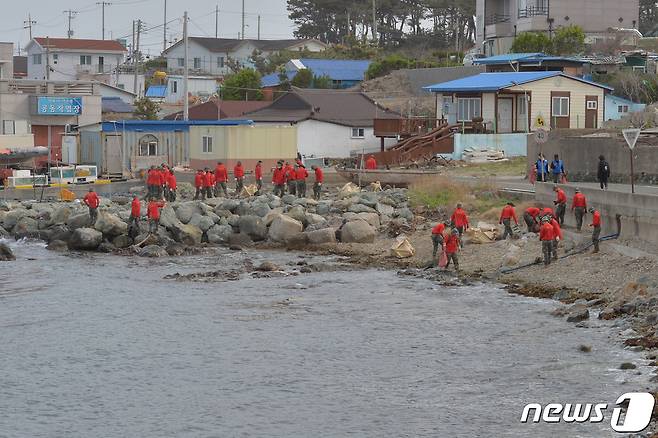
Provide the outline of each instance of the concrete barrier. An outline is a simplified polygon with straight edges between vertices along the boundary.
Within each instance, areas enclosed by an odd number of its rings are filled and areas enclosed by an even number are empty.
[[[581,192],[587,197],[588,207],[593,207],[599,210],[602,216],[602,235],[608,235],[616,232],[616,222],[615,218],[618,213],[622,215],[622,238],[638,238],[653,244],[658,244],[658,196],[651,195],[635,194],[613,191],[603,191],[599,189],[581,188]],[[536,188],[535,200],[542,205],[552,206],[556,195],[553,191],[553,184],[547,183],[537,183]],[[560,186],[566,193],[569,201],[565,218],[567,225],[575,226],[575,219],[571,209],[571,200],[575,192],[576,185]],[[591,223],[591,215],[588,213],[585,226]]]

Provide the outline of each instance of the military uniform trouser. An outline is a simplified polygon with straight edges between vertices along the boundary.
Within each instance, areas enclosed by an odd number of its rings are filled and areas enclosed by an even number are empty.
[[[602,178],[599,180],[600,184],[600,188],[603,190],[608,188],[608,178],[606,177],[607,178]]]
[[[281,197],[283,196],[285,191],[285,187],[284,184],[275,184],[274,187],[274,195],[277,196]]]
[[[502,238],[502,240],[506,240],[508,236],[513,237],[514,235],[511,225],[511,220],[508,218],[502,220],[505,229]]]
[[[148,190],[148,197],[152,199],[157,197],[158,186],[156,185],[149,185],[147,186]]]
[[[442,235],[433,234],[432,236],[433,248],[433,258],[435,258],[438,252],[438,248],[443,245],[444,239]]]
[[[292,195],[294,195],[296,194],[296,190],[297,184],[296,186],[296,181],[292,180],[294,181],[288,181],[287,183],[288,193]]]
[[[554,239],[553,242],[552,251],[552,255],[554,260],[557,260],[558,258],[557,252],[558,252],[559,241],[558,239]]]
[[[447,253],[447,260],[446,269],[450,264],[451,262],[451,260],[454,265],[456,270],[459,270],[459,262],[458,258],[457,253]]]
[[[556,213],[557,219],[560,225],[563,225],[566,211],[566,204],[562,203],[561,203],[557,205],[556,209]]]
[[[529,232],[533,232],[534,228],[535,222],[534,218],[528,213],[524,213],[524,220],[526,224],[528,231]]]
[[[316,200],[320,200],[321,196],[322,187],[322,183],[315,182],[313,187],[314,197]]]
[[[176,200],[177,194],[175,189],[170,189],[169,192],[169,196],[168,200],[171,202],[173,202]]]
[[[228,197],[227,186],[226,182],[216,182],[215,187],[215,196],[220,196],[220,189],[222,194],[223,192],[224,197]]]
[[[98,213],[97,208],[95,208],[89,207],[89,214],[92,226],[94,225],[98,216]]]
[[[196,191],[195,193],[194,200],[200,199],[204,199],[205,201],[205,190],[201,187],[196,187]]]
[[[305,180],[298,180],[297,183],[297,196],[300,198],[305,198],[306,196],[306,184]]]
[[[156,234],[157,234],[159,223],[159,219],[150,219],[149,222],[149,233]]]
[[[542,248],[543,260],[545,265],[549,265],[551,262],[551,258],[553,247],[553,241],[542,241]]]
[[[257,194],[260,194],[260,192],[262,188],[262,179],[256,179]]]
[[[585,208],[583,207],[575,207],[574,212],[575,217],[576,221],[576,226],[578,231],[581,231],[585,214]]]
[[[601,228],[600,226],[596,226],[593,228],[592,237],[592,241],[594,245],[594,251],[597,252],[599,251],[599,244],[600,240]]]
[[[205,192],[205,197],[208,198],[212,198],[213,196],[213,187],[209,186],[204,188]]]
[[[244,179],[241,177],[237,178],[236,179],[236,193],[239,197],[241,193],[244,186]]]

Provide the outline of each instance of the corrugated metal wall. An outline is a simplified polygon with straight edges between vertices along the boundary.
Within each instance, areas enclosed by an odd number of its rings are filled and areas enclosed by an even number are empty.
[[[77,163],[82,164],[97,165],[99,173],[103,173],[103,158],[101,136],[101,132],[95,131],[80,131],[79,159]]]

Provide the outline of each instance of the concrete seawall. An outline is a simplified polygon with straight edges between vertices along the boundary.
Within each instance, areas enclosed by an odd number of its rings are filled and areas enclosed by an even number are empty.
[[[639,194],[635,194],[613,191],[604,191],[597,189],[581,188],[582,193],[587,197],[588,205],[596,208],[601,212],[603,223],[602,235],[608,235],[616,232],[616,214],[622,214],[622,238],[638,238],[653,244],[658,244],[658,196]],[[553,184],[547,183],[538,183],[536,187],[535,200],[543,205],[552,206],[556,195],[553,191]],[[576,186],[561,186],[565,191],[569,200],[566,217],[566,224],[570,226],[575,225],[575,219],[571,211],[571,200],[574,194]],[[591,215],[588,214],[586,225],[591,224]]]

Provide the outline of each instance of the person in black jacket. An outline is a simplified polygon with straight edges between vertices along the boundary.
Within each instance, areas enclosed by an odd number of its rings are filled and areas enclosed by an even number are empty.
[[[604,155],[600,155],[599,160],[597,176],[600,183],[601,190],[607,190],[608,186],[608,180],[610,176],[610,168],[609,164],[605,159]]]

